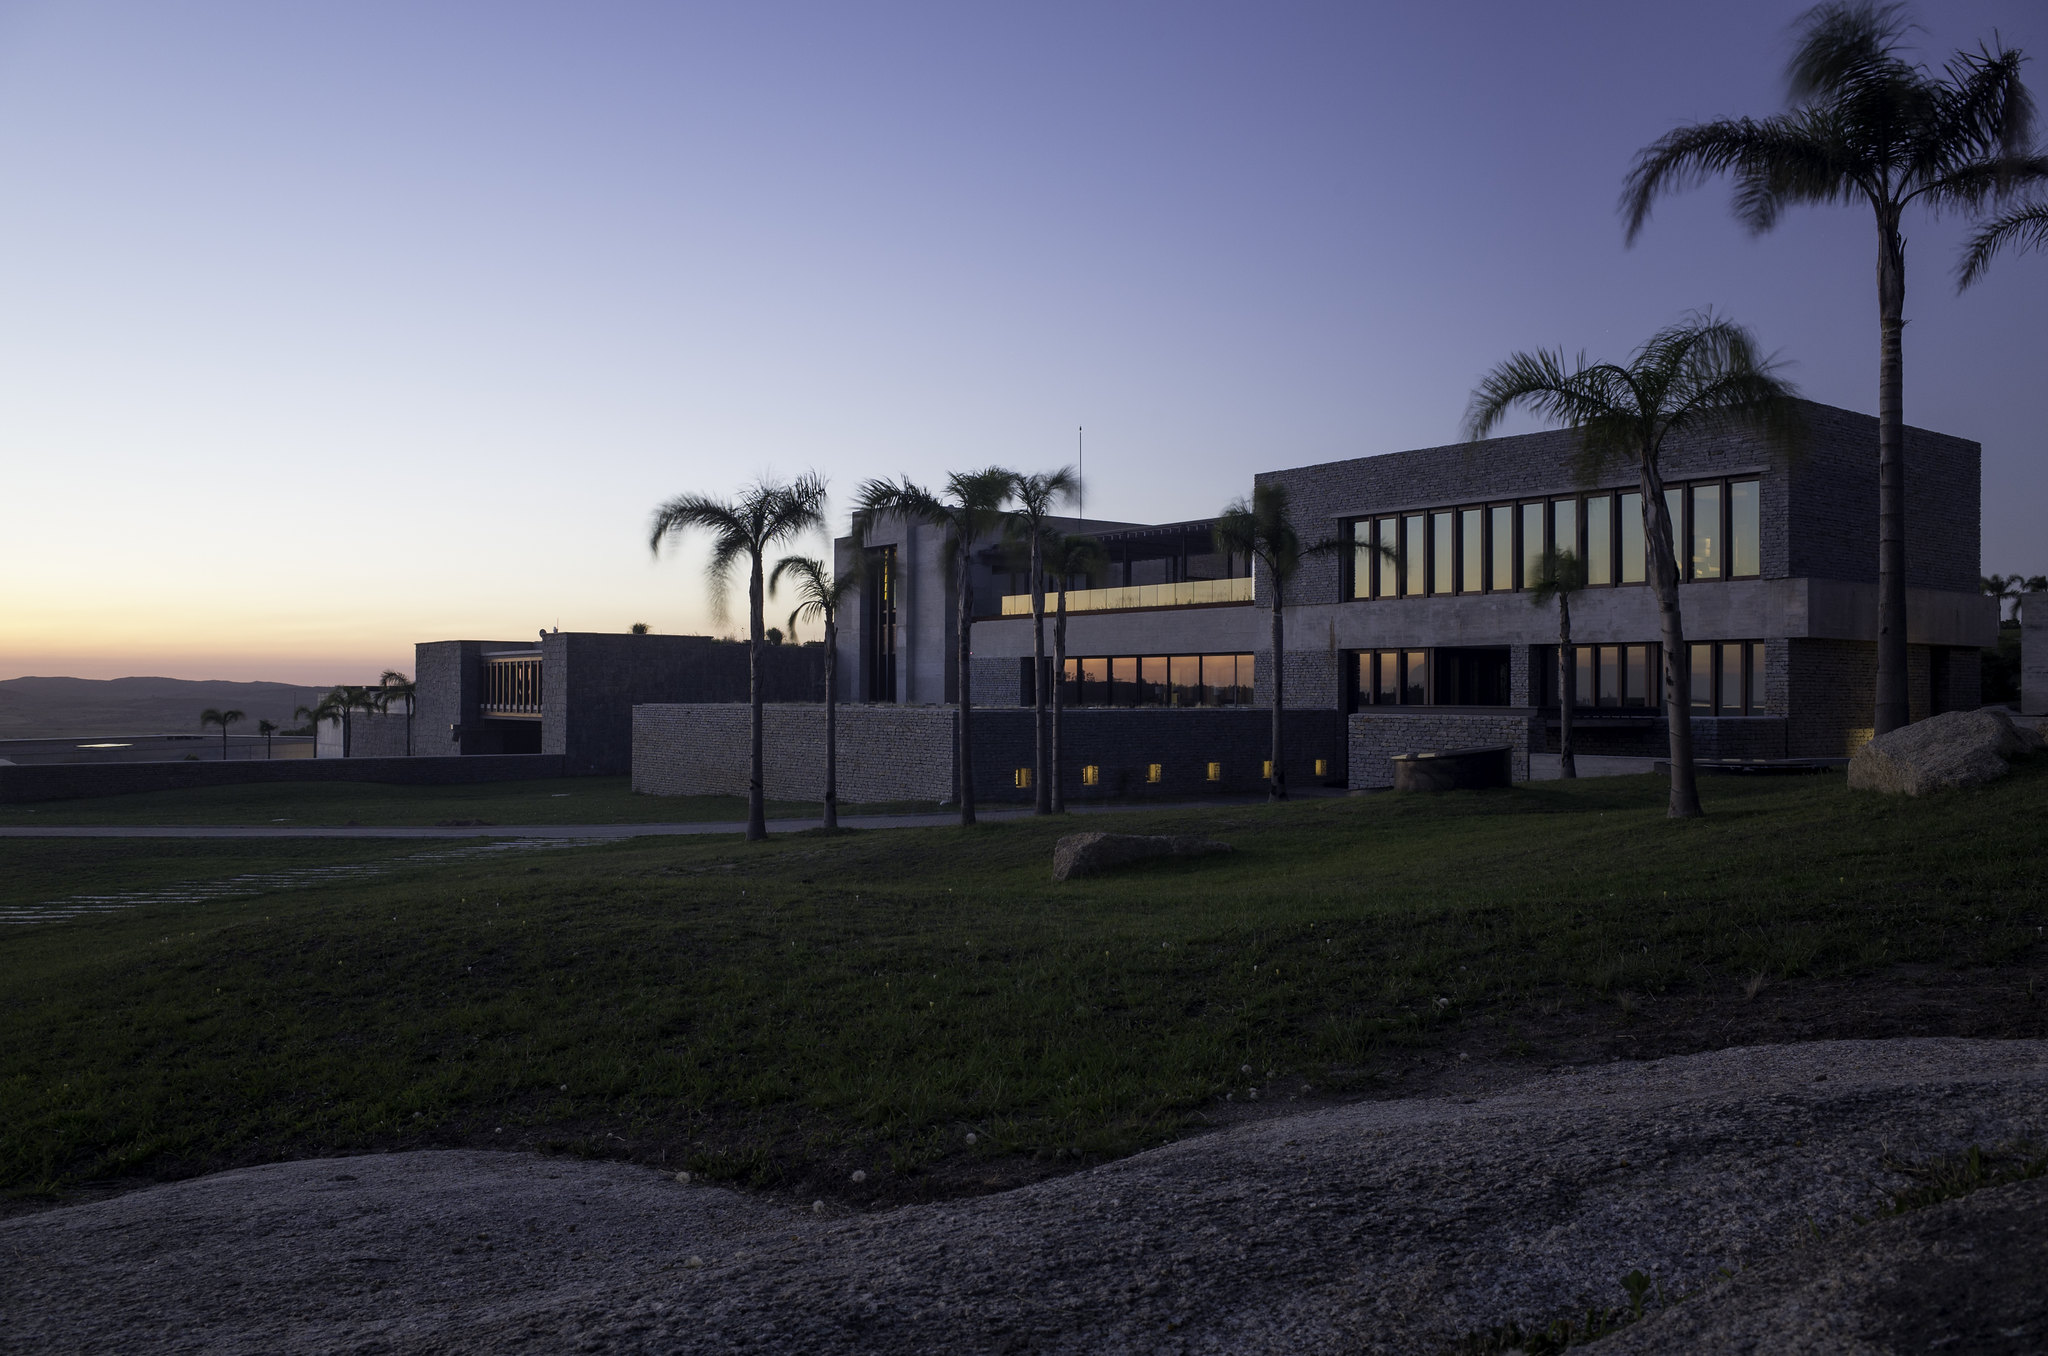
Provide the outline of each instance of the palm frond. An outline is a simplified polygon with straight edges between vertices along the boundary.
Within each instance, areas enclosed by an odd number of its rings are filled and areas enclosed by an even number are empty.
[[[1982,276],[1995,256],[2008,247],[2022,253],[2037,249],[2048,250],[2048,201],[2026,203],[1983,223],[1967,242],[1958,266],[1958,290],[1969,287]]]
[[[1802,31],[1786,70],[1789,98],[1797,103],[1826,99],[1869,83],[1875,77],[1911,68],[1896,54],[1912,25],[1902,4],[1836,3],[1817,4],[1798,21]]]
[[[1562,596],[1569,597],[1587,587],[1585,566],[1573,551],[1566,549],[1545,550],[1538,559],[1532,576],[1524,583],[1531,592],[1531,604],[1540,607],[1548,606]]]

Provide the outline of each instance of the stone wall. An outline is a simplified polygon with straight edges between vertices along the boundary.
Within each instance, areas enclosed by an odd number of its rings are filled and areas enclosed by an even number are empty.
[[[955,795],[954,743],[956,714],[953,708],[852,704],[838,708],[838,796],[843,805],[897,801],[948,801]],[[633,708],[632,789],[654,795],[747,795],[750,770],[750,708],[746,703],[716,704],[642,704]],[[823,704],[770,704],[763,709],[764,792],[770,800],[817,801],[823,796],[824,712]]]
[[[314,782],[380,783],[399,785],[449,785],[549,778],[566,776],[561,757],[544,755],[519,756],[315,759],[307,758],[239,761],[0,766],[0,803],[19,803],[227,785]]]
[[[2021,710],[2027,715],[2048,715],[2048,593],[2031,592],[2022,600],[2021,657]]]
[[[1540,717],[1531,712],[1510,710],[1495,714],[1415,707],[1414,714],[1383,710],[1356,712],[1349,717],[1349,784],[1353,789],[1388,788],[1394,783],[1390,758],[1396,754],[1505,744],[1511,746],[1514,780],[1527,781],[1532,740],[1541,743]]]
[[[1138,708],[1082,708],[1064,712],[1062,727],[1063,794],[1069,801],[1140,798],[1192,799],[1216,794],[1252,794],[1265,790],[1264,765],[1270,753],[1270,711],[1254,708],[1142,707]],[[974,711],[976,795],[991,801],[1028,801],[1034,793],[1016,785],[1016,772],[1034,766],[1033,711],[1009,707]],[[1327,783],[1344,785],[1346,750],[1342,715],[1331,710],[1289,709],[1284,716],[1283,756],[1288,785],[1298,788]],[[1086,783],[1084,769],[1097,768],[1095,785]],[[1209,764],[1217,764],[1218,779],[1209,781]],[[1159,780],[1150,780],[1156,764]]]

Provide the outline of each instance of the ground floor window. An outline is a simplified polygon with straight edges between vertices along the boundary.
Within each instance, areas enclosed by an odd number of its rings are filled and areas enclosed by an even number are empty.
[[[1225,707],[1251,705],[1254,661],[1252,654],[1115,656],[1068,658],[1063,676],[1062,701],[1068,707],[1197,706]]]
[[[1427,649],[1356,651],[1350,662],[1352,709],[1392,705],[1508,705],[1510,653],[1508,647],[1442,647]]]
[[[1653,709],[1659,705],[1659,646],[1655,644],[1583,645],[1573,647],[1575,708]],[[1558,707],[1560,700],[1560,680],[1556,646],[1538,647],[1533,656],[1532,686],[1539,707]]]
[[[1690,680],[1692,708],[1695,714],[1732,716],[1765,714],[1765,663],[1767,647],[1762,641],[1721,641],[1690,644]]]

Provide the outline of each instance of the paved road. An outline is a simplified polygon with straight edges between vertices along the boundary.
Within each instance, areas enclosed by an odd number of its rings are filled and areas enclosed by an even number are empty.
[[[620,840],[634,837],[733,834],[744,833],[744,821],[668,823],[479,825],[450,826],[374,825],[212,825],[0,826],[0,838],[263,838],[413,839],[526,838]],[[958,824],[958,812],[947,813],[886,815],[841,815],[841,827],[861,829],[944,827]],[[1254,798],[1231,798],[1188,803],[1072,807],[1069,813],[1087,815],[1142,810],[1179,810],[1262,803]],[[776,819],[767,822],[771,834],[796,832],[818,827],[816,818]],[[982,822],[1030,818],[1028,809],[1003,809],[977,812]]]

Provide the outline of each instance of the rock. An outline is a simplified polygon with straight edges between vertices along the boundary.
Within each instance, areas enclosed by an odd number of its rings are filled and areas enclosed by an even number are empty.
[[[1232,852],[1232,847],[1224,843],[1191,835],[1135,835],[1092,832],[1061,837],[1056,846],[1053,873],[1056,881],[1103,872],[1138,861],[1167,856],[1190,857]]]
[[[1918,796],[1942,789],[1980,785],[2005,775],[2011,760],[2041,749],[2045,742],[2038,731],[2017,726],[2002,709],[1989,708],[1939,715],[1874,738],[1852,757],[1847,782],[1852,789]]]

